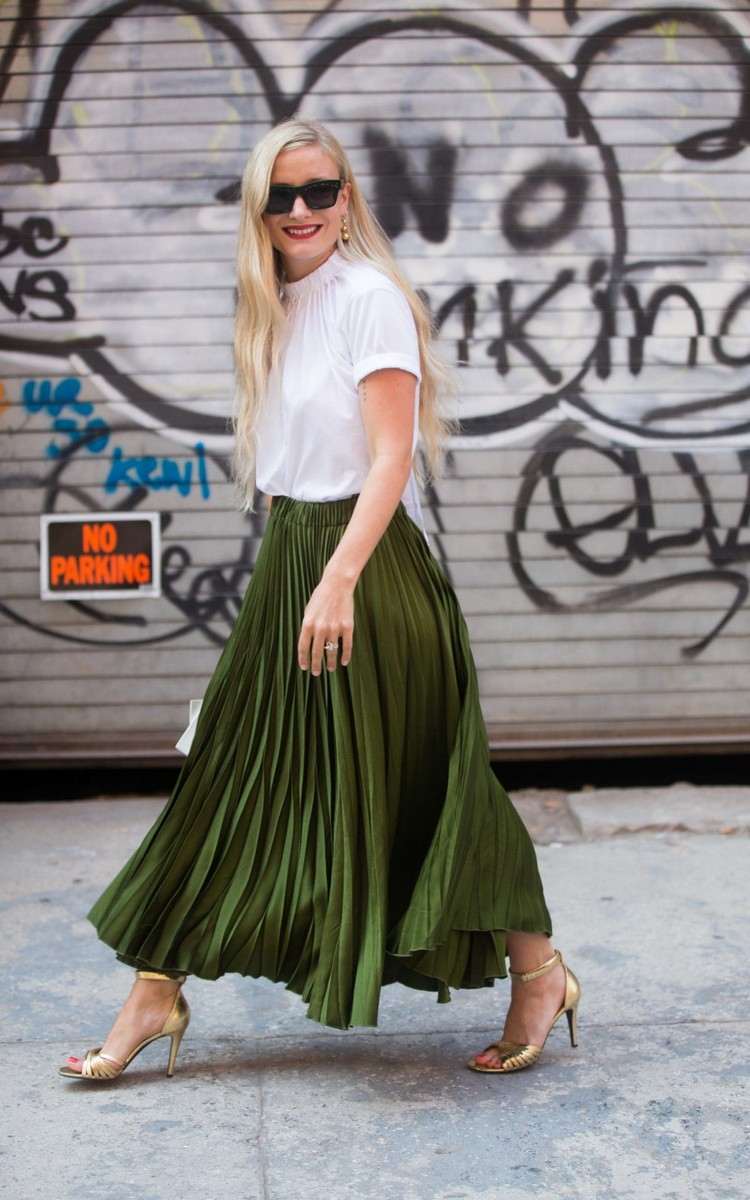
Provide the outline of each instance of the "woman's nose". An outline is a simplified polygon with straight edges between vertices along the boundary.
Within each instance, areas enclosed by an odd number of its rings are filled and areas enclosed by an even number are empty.
[[[310,211],[301,196],[296,196],[290,215],[296,219],[306,218],[310,215]]]

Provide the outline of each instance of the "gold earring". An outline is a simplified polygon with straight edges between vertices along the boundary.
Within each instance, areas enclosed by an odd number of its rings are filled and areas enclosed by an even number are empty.
[[[348,242],[350,239],[350,235],[348,227],[345,216],[342,216],[341,225],[341,238],[343,242]]]

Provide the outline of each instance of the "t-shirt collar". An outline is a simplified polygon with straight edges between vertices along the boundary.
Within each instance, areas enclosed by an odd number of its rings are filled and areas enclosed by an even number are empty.
[[[291,299],[296,299],[308,295],[317,290],[339,273],[346,261],[338,248],[334,247],[333,251],[326,260],[312,271],[300,279],[293,281],[284,281],[282,285],[282,295]]]

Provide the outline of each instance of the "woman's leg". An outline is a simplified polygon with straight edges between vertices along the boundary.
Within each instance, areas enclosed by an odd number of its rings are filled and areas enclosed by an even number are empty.
[[[123,1062],[134,1048],[147,1037],[158,1032],[163,1025],[171,1009],[179,981],[144,979],[135,976],[131,990],[101,1048],[102,1052]],[[80,1071],[82,1060],[71,1055],[65,1062],[71,1069]]]
[[[501,1039],[518,1043],[542,1045],[547,1034],[553,1017],[563,1003],[565,992],[565,970],[559,961],[553,968],[534,979],[526,981],[511,979],[511,1001],[507,1013]],[[553,955],[554,947],[551,939],[544,933],[508,932],[507,945],[511,967],[514,971],[525,972],[533,969]],[[492,1048],[473,1056],[480,1064],[491,1067],[499,1064],[500,1055],[496,1049]]]

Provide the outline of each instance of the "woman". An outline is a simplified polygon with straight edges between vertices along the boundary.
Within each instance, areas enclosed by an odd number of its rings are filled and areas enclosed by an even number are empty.
[[[243,510],[251,510],[255,487],[273,498],[261,546],[237,619],[204,696],[193,740],[170,799],[145,838],[86,916],[121,961],[137,969],[133,987],[104,1044],[58,1069],[68,1078],[114,1078],[150,1040],[170,1037],[169,1075],[191,1013],[180,988],[189,973],[211,980],[229,972],[283,981],[307,1003],[307,1016],[327,1026],[376,1025],[380,988],[395,981],[450,1001],[450,988],[491,986],[511,962],[512,996],[501,1039],[468,1061],[475,1070],[505,1072],[536,1062],[550,1027],[565,1011],[573,1045],[580,985],[550,943],[551,923],[529,834],[491,769],[467,628],[451,586],[429,547],[416,492],[413,457],[420,428],[433,472],[443,440],[455,426],[437,411],[438,388],[453,379],[432,348],[430,314],[395,264],[390,244],[360,191],[343,148],[323,125],[293,118],[272,128],[254,148],[243,176],[237,270],[235,447],[233,469]]]

